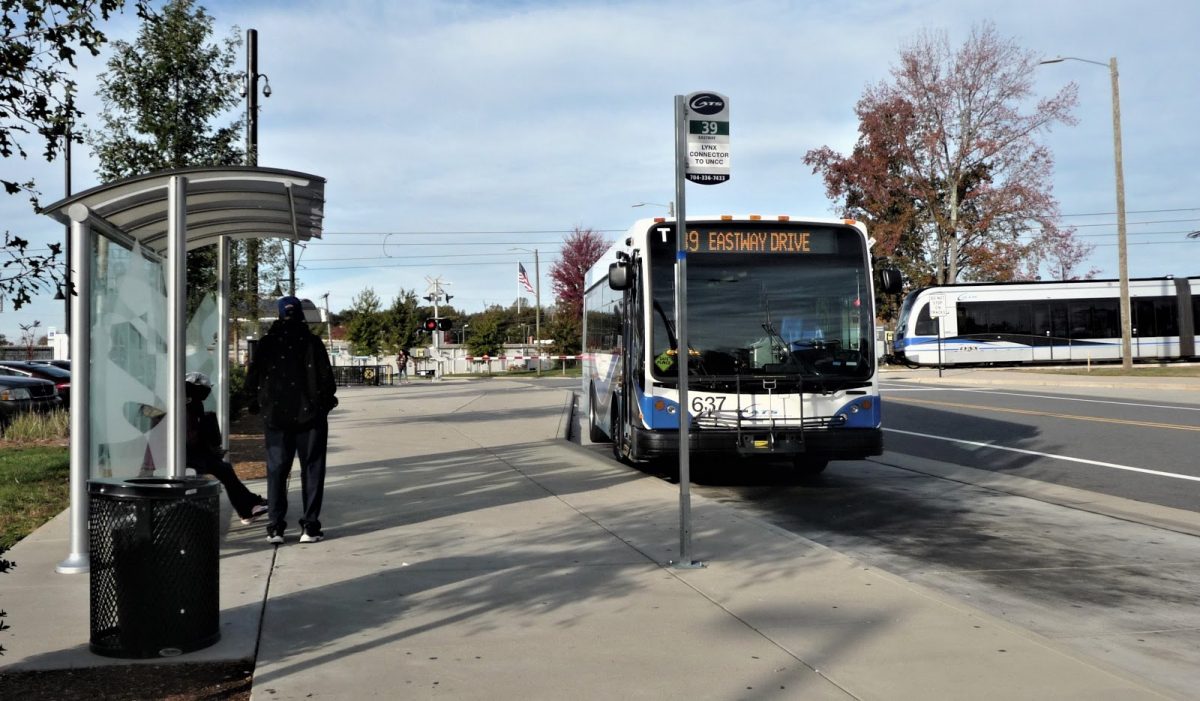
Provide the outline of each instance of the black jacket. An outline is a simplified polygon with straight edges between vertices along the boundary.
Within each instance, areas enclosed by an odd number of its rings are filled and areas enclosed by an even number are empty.
[[[313,335],[304,321],[290,320],[277,320],[258,344],[247,372],[247,388],[255,394],[265,424],[272,429],[303,429],[338,405],[336,385],[324,344],[318,336]]]

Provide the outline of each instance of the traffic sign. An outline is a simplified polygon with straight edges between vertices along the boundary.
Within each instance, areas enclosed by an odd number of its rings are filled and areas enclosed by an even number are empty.
[[[946,305],[945,295],[941,293],[937,293],[930,296],[930,315],[933,317],[944,317],[948,315],[949,311]]]
[[[729,102],[725,96],[712,92],[695,92],[685,98],[686,144],[685,175],[688,180],[700,184],[716,184],[727,181],[730,177],[730,155]]]

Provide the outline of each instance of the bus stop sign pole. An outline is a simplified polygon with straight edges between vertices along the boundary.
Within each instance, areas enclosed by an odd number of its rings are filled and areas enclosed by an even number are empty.
[[[690,358],[687,324],[687,248],[685,184],[687,180],[703,184],[717,184],[729,178],[729,158],[728,99],[714,92],[697,92],[686,96],[678,95],[674,97],[676,166],[675,189],[676,224],[675,309],[677,346],[676,359],[678,377],[679,425],[680,543],[678,562],[673,564],[680,568],[699,568],[705,566],[703,562],[693,559],[691,550],[690,467],[690,418],[688,396],[688,369]]]

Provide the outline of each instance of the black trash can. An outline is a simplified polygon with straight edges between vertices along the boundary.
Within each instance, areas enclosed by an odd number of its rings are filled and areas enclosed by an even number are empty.
[[[208,647],[219,640],[219,546],[220,484],[212,479],[89,479],[90,607],[90,650],[100,655],[123,658],[169,657]]]

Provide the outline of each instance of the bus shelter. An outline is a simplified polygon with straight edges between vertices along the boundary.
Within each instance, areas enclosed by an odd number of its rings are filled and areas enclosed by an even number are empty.
[[[56,569],[64,574],[89,571],[87,480],[100,477],[183,477],[185,469],[186,432],[184,375],[191,371],[206,372],[214,382],[214,407],[224,436],[229,428],[230,240],[282,238],[302,242],[322,236],[325,179],[311,174],[260,167],[205,167],[162,171],[103,184],[45,207],[41,212],[70,227],[69,279],[74,296],[71,308],[72,404],[70,422],[70,554]],[[186,251],[216,245],[217,291],[194,302],[189,315]]]

